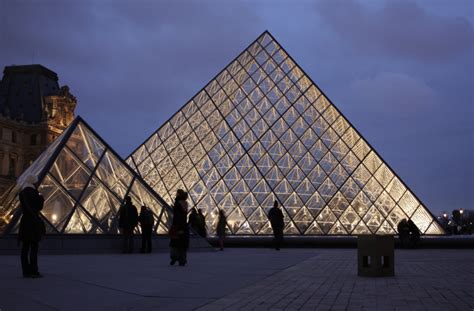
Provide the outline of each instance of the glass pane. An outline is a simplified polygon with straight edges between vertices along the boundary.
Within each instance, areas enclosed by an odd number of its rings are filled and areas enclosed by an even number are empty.
[[[69,138],[66,144],[74,153],[77,157],[91,169],[95,167],[100,157],[105,149],[104,145],[83,125],[79,124]]]
[[[81,208],[76,208],[69,221],[67,226],[64,231],[64,233],[71,234],[99,234],[103,233],[99,226],[91,220],[87,214],[83,212]]]
[[[74,203],[73,199],[48,175],[45,178],[47,184],[52,185],[54,184],[57,188],[57,190],[52,192],[52,193],[46,201],[45,199],[44,206],[42,212],[43,216],[54,226],[55,226],[58,231],[62,230],[64,225],[73,209]],[[40,187],[40,191],[42,190]]]
[[[50,171],[50,174],[54,176],[68,191],[74,198],[78,198],[84,188],[89,180],[90,172],[84,168],[83,164],[78,161],[68,148],[64,148],[59,154]]]
[[[89,184],[84,194],[81,199],[81,204],[84,209],[88,211],[91,216],[108,232],[111,234],[112,224],[120,207],[120,201],[111,193],[94,177]]]
[[[105,155],[102,159],[96,171],[96,176],[113,192],[120,198],[123,198],[131,182],[132,178],[131,174],[126,167],[122,164],[120,160],[115,157],[110,151],[107,151]]]
[[[138,179],[135,180],[129,194],[130,194],[132,200],[137,208],[139,213],[141,206],[146,206],[151,209],[155,216],[161,215],[162,205],[150,191],[144,187]]]

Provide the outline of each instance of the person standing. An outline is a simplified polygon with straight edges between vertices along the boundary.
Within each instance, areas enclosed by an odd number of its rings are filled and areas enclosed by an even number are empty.
[[[409,244],[409,228],[407,223],[407,219],[403,219],[398,223],[397,228],[397,229],[401,245],[401,248],[406,248]]]
[[[219,209],[219,213],[217,226],[216,229],[216,233],[219,239],[219,242],[220,250],[223,251],[225,235],[226,225],[226,217],[224,211],[221,209]]]
[[[174,265],[178,261],[180,266],[184,266],[187,262],[187,254],[186,254],[189,244],[189,231],[187,223],[187,219],[188,203],[187,204],[188,193],[181,189],[178,189],[173,207],[173,219],[169,234],[170,236],[170,265]]]
[[[279,251],[283,240],[284,218],[284,216],[282,212],[278,207],[278,203],[275,199],[273,208],[270,209],[268,216],[269,219],[273,230],[274,236],[274,241],[275,249]]]
[[[40,216],[40,212],[43,207],[44,199],[37,189],[37,177],[32,175],[28,175],[19,195],[20,204],[22,212],[22,216],[19,227],[19,240],[22,244],[21,255],[21,261],[23,277],[28,278],[39,278],[43,276],[39,272],[37,259],[37,255],[39,246],[39,242],[45,233],[45,225]]]
[[[141,209],[140,214],[138,219],[141,226],[142,238],[142,243],[141,252],[144,253],[151,253],[152,249],[152,233],[154,221],[153,214],[151,210],[147,207],[145,205],[141,207]]]
[[[133,238],[134,230],[138,222],[138,213],[136,207],[132,203],[130,196],[125,196],[125,203],[121,206],[119,214],[119,227],[122,233],[123,237],[123,253],[133,253]]]
[[[418,247],[418,246],[420,239],[421,233],[419,229],[414,222],[410,219],[407,222],[408,229],[409,235],[410,247],[414,248]]]

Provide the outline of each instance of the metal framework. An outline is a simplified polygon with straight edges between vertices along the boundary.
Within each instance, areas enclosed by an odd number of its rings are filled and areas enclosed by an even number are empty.
[[[64,133],[53,142],[39,157],[18,179],[17,183],[3,199],[0,203],[0,234],[17,233],[21,211],[19,204],[18,191],[24,183],[26,176],[33,174],[37,176],[40,183],[39,190],[44,195],[45,203],[41,214],[46,224],[48,233],[65,234],[117,234],[118,210],[126,195],[130,195],[134,204],[139,208],[142,204],[150,207],[154,214],[155,220],[155,233],[167,234],[170,223],[170,211],[169,207],[95,132],[85,121],[78,116]]]
[[[187,190],[194,205],[204,211],[209,232],[213,232],[217,221],[218,209],[223,209],[227,216],[229,234],[263,235],[272,233],[267,214],[275,199],[281,203],[285,217],[285,233],[292,235],[319,235],[394,234],[399,220],[410,217],[424,234],[444,234],[443,230],[421,202],[279,44],[269,32],[265,31],[200,91],[129,156],[126,162],[137,171],[150,186],[170,204],[178,187]]]

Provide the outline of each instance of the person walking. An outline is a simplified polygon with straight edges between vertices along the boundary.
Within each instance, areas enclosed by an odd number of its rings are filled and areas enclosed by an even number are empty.
[[[133,238],[134,230],[138,222],[138,213],[136,207],[132,203],[131,196],[125,196],[125,203],[121,207],[119,213],[119,228],[122,233],[123,237],[123,253],[133,253]]]
[[[142,238],[142,242],[141,253],[151,253],[152,251],[152,233],[154,221],[153,214],[151,210],[147,207],[142,205],[141,210],[138,219],[141,226]]]
[[[37,177],[32,175],[27,176],[24,184],[19,194],[20,205],[22,212],[22,217],[20,221],[18,240],[22,243],[21,256],[21,262],[23,277],[28,278],[39,278],[43,276],[39,272],[37,257],[39,245],[39,241],[46,232],[44,223],[40,216],[40,212],[43,207],[44,199],[37,189]]]
[[[221,209],[219,209],[218,222],[216,228],[216,235],[218,236],[219,242],[220,250],[223,251],[224,245],[225,234],[226,228],[226,217],[224,211]]]
[[[181,189],[178,189],[173,207],[173,219],[169,234],[170,236],[170,265],[174,265],[178,261],[180,266],[185,266],[187,262],[187,251],[189,244],[189,231],[187,223],[187,217],[188,205],[187,201],[188,197],[188,193]]]
[[[283,239],[284,220],[284,216],[282,212],[278,207],[278,203],[275,199],[273,208],[270,209],[268,216],[269,219],[273,230],[274,236],[274,245],[276,250],[280,250],[280,249]]]

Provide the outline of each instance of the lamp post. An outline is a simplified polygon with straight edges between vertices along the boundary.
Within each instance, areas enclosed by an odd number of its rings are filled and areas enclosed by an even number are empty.
[[[463,214],[464,210],[462,209],[460,209],[460,219],[459,223],[461,230],[460,230],[462,233],[463,229]]]

